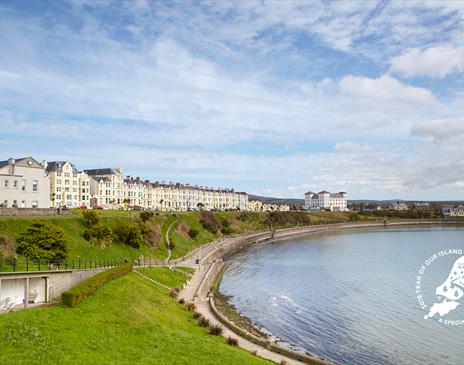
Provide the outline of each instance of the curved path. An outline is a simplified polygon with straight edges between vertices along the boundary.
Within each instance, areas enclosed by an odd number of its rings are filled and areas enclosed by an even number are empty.
[[[314,233],[336,231],[350,229],[358,229],[379,228],[391,226],[440,225],[459,224],[459,223],[441,220],[431,220],[429,221],[406,221],[388,222],[380,221],[361,223],[346,223],[312,226],[308,226],[270,231],[266,231],[238,236],[239,237],[230,237],[220,241],[216,241],[202,247],[201,251],[204,256],[200,263],[196,263],[196,258],[198,253],[198,249],[184,257],[176,260],[175,264],[181,266],[188,266],[196,269],[194,274],[188,285],[181,291],[180,297],[187,301],[191,301],[195,302],[198,311],[213,323],[224,327],[212,311],[209,303],[208,292],[214,278],[209,278],[208,275],[217,276],[217,270],[210,270],[215,261],[221,259],[224,255],[238,250],[245,246],[264,240],[273,240],[293,236]],[[238,338],[239,346],[251,352],[255,352],[260,356],[278,363],[284,360],[286,364],[332,364],[328,361],[316,358],[311,361],[304,362],[290,358],[269,350],[266,348],[237,335],[237,334],[226,327],[223,334],[226,337],[230,337]],[[201,288],[207,288],[206,292]]]

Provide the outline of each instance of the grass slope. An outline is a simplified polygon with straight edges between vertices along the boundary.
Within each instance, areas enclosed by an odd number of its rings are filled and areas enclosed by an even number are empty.
[[[84,302],[72,309],[59,305],[8,313],[0,316],[0,363],[9,364],[171,364],[211,365],[220,363],[224,365],[247,364],[271,364],[269,362],[254,356],[241,349],[228,346],[224,338],[208,335],[206,329],[199,327],[192,318],[192,314],[167,295],[167,290],[157,286],[136,273],[130,273],[107,284]],[[175,274],[171,278],[165,270],[153,268],[149,269],[151,278],[167,283],[181,284],[183,279]]]

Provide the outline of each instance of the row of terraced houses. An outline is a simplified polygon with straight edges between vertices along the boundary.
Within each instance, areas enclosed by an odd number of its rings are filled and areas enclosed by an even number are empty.
[[[129,176],[125,176],[120,168],[110,168],[92,169],[79,171],[72,162],[66,161],[39,162],[31,157],[0,161],[0,204],[5,207],[30,208],[57,208],[61,207],[74,208],[81,207],[111,209],[138,209],[167,211],[210,210],[240,210],[244,211],[269,210],[288,210],[288,206],[267,206],[248,201],[248,195],[244,192],[236,192],[232,189],[217,189],[189,184],[152,182]]]

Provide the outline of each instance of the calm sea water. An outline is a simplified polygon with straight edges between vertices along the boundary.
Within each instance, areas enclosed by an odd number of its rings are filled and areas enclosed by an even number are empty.
[[[341,233],[306,237],[257,245],[239,253],[231,258],[220,285],[220,292],[232,296],[231,301],[240,312],[290,345],[323,356],[340,364],[353,365],[427,364],[464,365],[463,345],[464,326],[443,325],[434,319],[424,320],[425,311],[421,310],[417,302],[415,289],[418,270],[430,256],[439,251],[453,248],[464,249],[464,230],[457,228],[438,228],[390,229],[371,231],[353,231]],[[459,256],[448,254],[426,267],[421,286],[427,305],[436,302],[435,288],[446,280],[454,262]],[[464,320],[464,297],[460,305],[447,315],[447,319]]]

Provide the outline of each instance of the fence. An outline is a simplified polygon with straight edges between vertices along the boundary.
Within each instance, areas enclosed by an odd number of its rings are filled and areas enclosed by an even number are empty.
[[[25,258],[19,259],[12,258],[10,259],[4,259],[0,260],[0,272],[23,272],[46,271],[56,271],[71,270],[86,269],[105,268],[117,266],[127,261],[125,260],[89,260],[85,259],[69,260],[58,260],[48,261]]]

